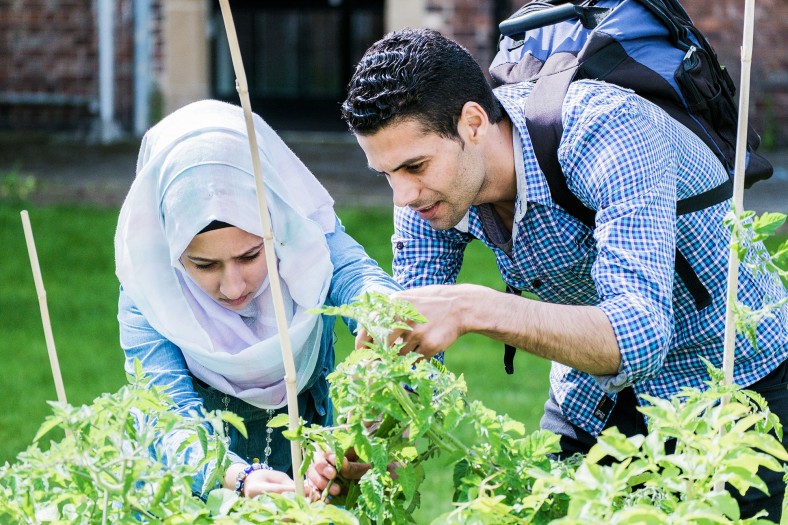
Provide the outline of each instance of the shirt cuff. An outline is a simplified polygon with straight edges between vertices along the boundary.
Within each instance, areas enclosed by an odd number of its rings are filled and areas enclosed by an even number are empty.
[[[616,374],[606,375],[595,375],[591,374],[591,376],[605,393],[611,394],[618,393],[629,385],[629,378],[623,368],[623,360]]]
[[[650,379],[660,371],[667,352],[671,328],[666,323],[669,312],[655,312],[654,303],[634,294],[628,294],[606,300],[597,305],[607,317],[612,327],[620,351],[621,359],[618,372],[608,377],[614,382],[610,387],[620,389],[630,384],[637,383]],[[610,381],[597,379],[604,389]]]

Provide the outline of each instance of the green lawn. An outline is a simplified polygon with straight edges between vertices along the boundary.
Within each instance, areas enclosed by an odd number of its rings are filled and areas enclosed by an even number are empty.
[[[113,240],[117,211],[74,207],[29,208],[47,296],[52,325],[68,400],[73,404],[87,403],[103,392],[116,390],[124,381],[122,352],[119,347],[116,317],[117,283],[114,273]],[[30,441],[49,410],[46,402],[56,398],[18,207],[0,203],[0,244],[7,250],[0,267],[0,392],[0,462],[13,459]],[[466,336],[448,350],[446,363],[451,370],[466,377],[471,398],[482,400],[489,407],[523,421],[530,430],[537,428],[548,386],[548,362],[519,353],[515,362],[516,373],[510,377],[503,372],[502,345],[478,336]],[[385,269],[390,269],[391,255],[389,240],[392,228],[390,210],[344,209],[338,212],[347,229]],[[420,523],[450,509],[451,473],[439,463],[430,466],[423,492],[423,504],[415,519]],[[468,249],[460,281],[478,283],[501,289],[501,282],[490,253],[475,243]],[[340,360],[352,349],[352,338],[340,322],[338,350]]]

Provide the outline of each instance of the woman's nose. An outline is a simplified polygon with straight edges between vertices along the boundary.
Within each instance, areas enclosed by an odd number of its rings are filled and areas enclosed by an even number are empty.
[[[241,271],[233,265],[229,265],[222,274],[220,285],[220,292],[227,300],[235,300],[242,296],[245,290],[245,282]]]

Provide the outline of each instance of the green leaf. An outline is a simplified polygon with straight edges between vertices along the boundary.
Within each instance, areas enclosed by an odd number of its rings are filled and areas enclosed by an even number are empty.
[[[286,413],[281,413],[271,418],[267,425],[267,426],[271,428],[288,427],[289,423],[289,415]]]
[[[765,237],[774,235],[777,231],[786,221],[786,215],[781,213],[771,212],[766,212],[759,216],[754,218],[753,225],[753,230],[757,233]]]
[[[159,504],[167,493],[171,490],[174,480],[172,473],[168,473],[163,476],[161,481],[159,482],[159,486],[154,496],[152,503],[154,506]]]
[[[240,498],[234,491],[226,489],[217,489],[210,492],[207,499],[206,504],[212,515],[217,516],[227,516],[232,508]]]
[[[221,411],[221,420],[231,425],[239,431],[244,438],[248,438],[247,431],[244,423],[243,422],[243,418],[231,412],[227,411]]]
[[[760,490],[765,493],[768,492],[768,488],[764,481],[748,468],[732,465],[725,465],[724,469],[727,475],[726,480],[742,494],[746,493],[751,487]]]
[[[728,491],[717,492],[706,495],[707,500],[712,508],[718,509],[723,514],[732,520],[740,520],[740,511],[738,503],[732,495]]]
[[[43,423],[34,437],[32,442],[37,442],[45,435],[53,429],[61,425],[63,422],[61,418],[53,416],[49,416]]]
[[[407,499],[411,499],[414,495],[418,486],[416,473],[415,469],[407,467],[400,467],[395,470],[399,478],[397,480],[401,487],[404,495]]]
[[[654,508],[637,507],[622,510],[614,513],[615,517],[611,520],[611,524],[620,525],[628,524],[651,525],[664,525],[667,521],[667,515]]]

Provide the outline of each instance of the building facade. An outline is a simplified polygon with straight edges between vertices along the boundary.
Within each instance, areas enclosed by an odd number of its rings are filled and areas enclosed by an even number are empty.
[[[67,131],[81,136],[113,138],[118,133],[138,135],[163,115],[191,101],[208,97],[238,101],[218,0],[0,0],[0,130]],[[432,27],[463,44],[485,68],[495,53],[498,23],[518,8],[522,2],[507,0],[297,0],[280,1],[230,0],[254,107],[278,129],[342,130],[338,107],[355,64],[367,46],[389,31],[405,27]],[[752,67],[751,122],[761,133],[767,146],[788,147],[788,83],[788,55],[784,48],[788,19],[788,3],[783,0],[759,0],[756,6],[756,27]],[[743,0],[684,0],[684,6],[718,52],[721,63],[727,65],[736,84],[739,80]]]

